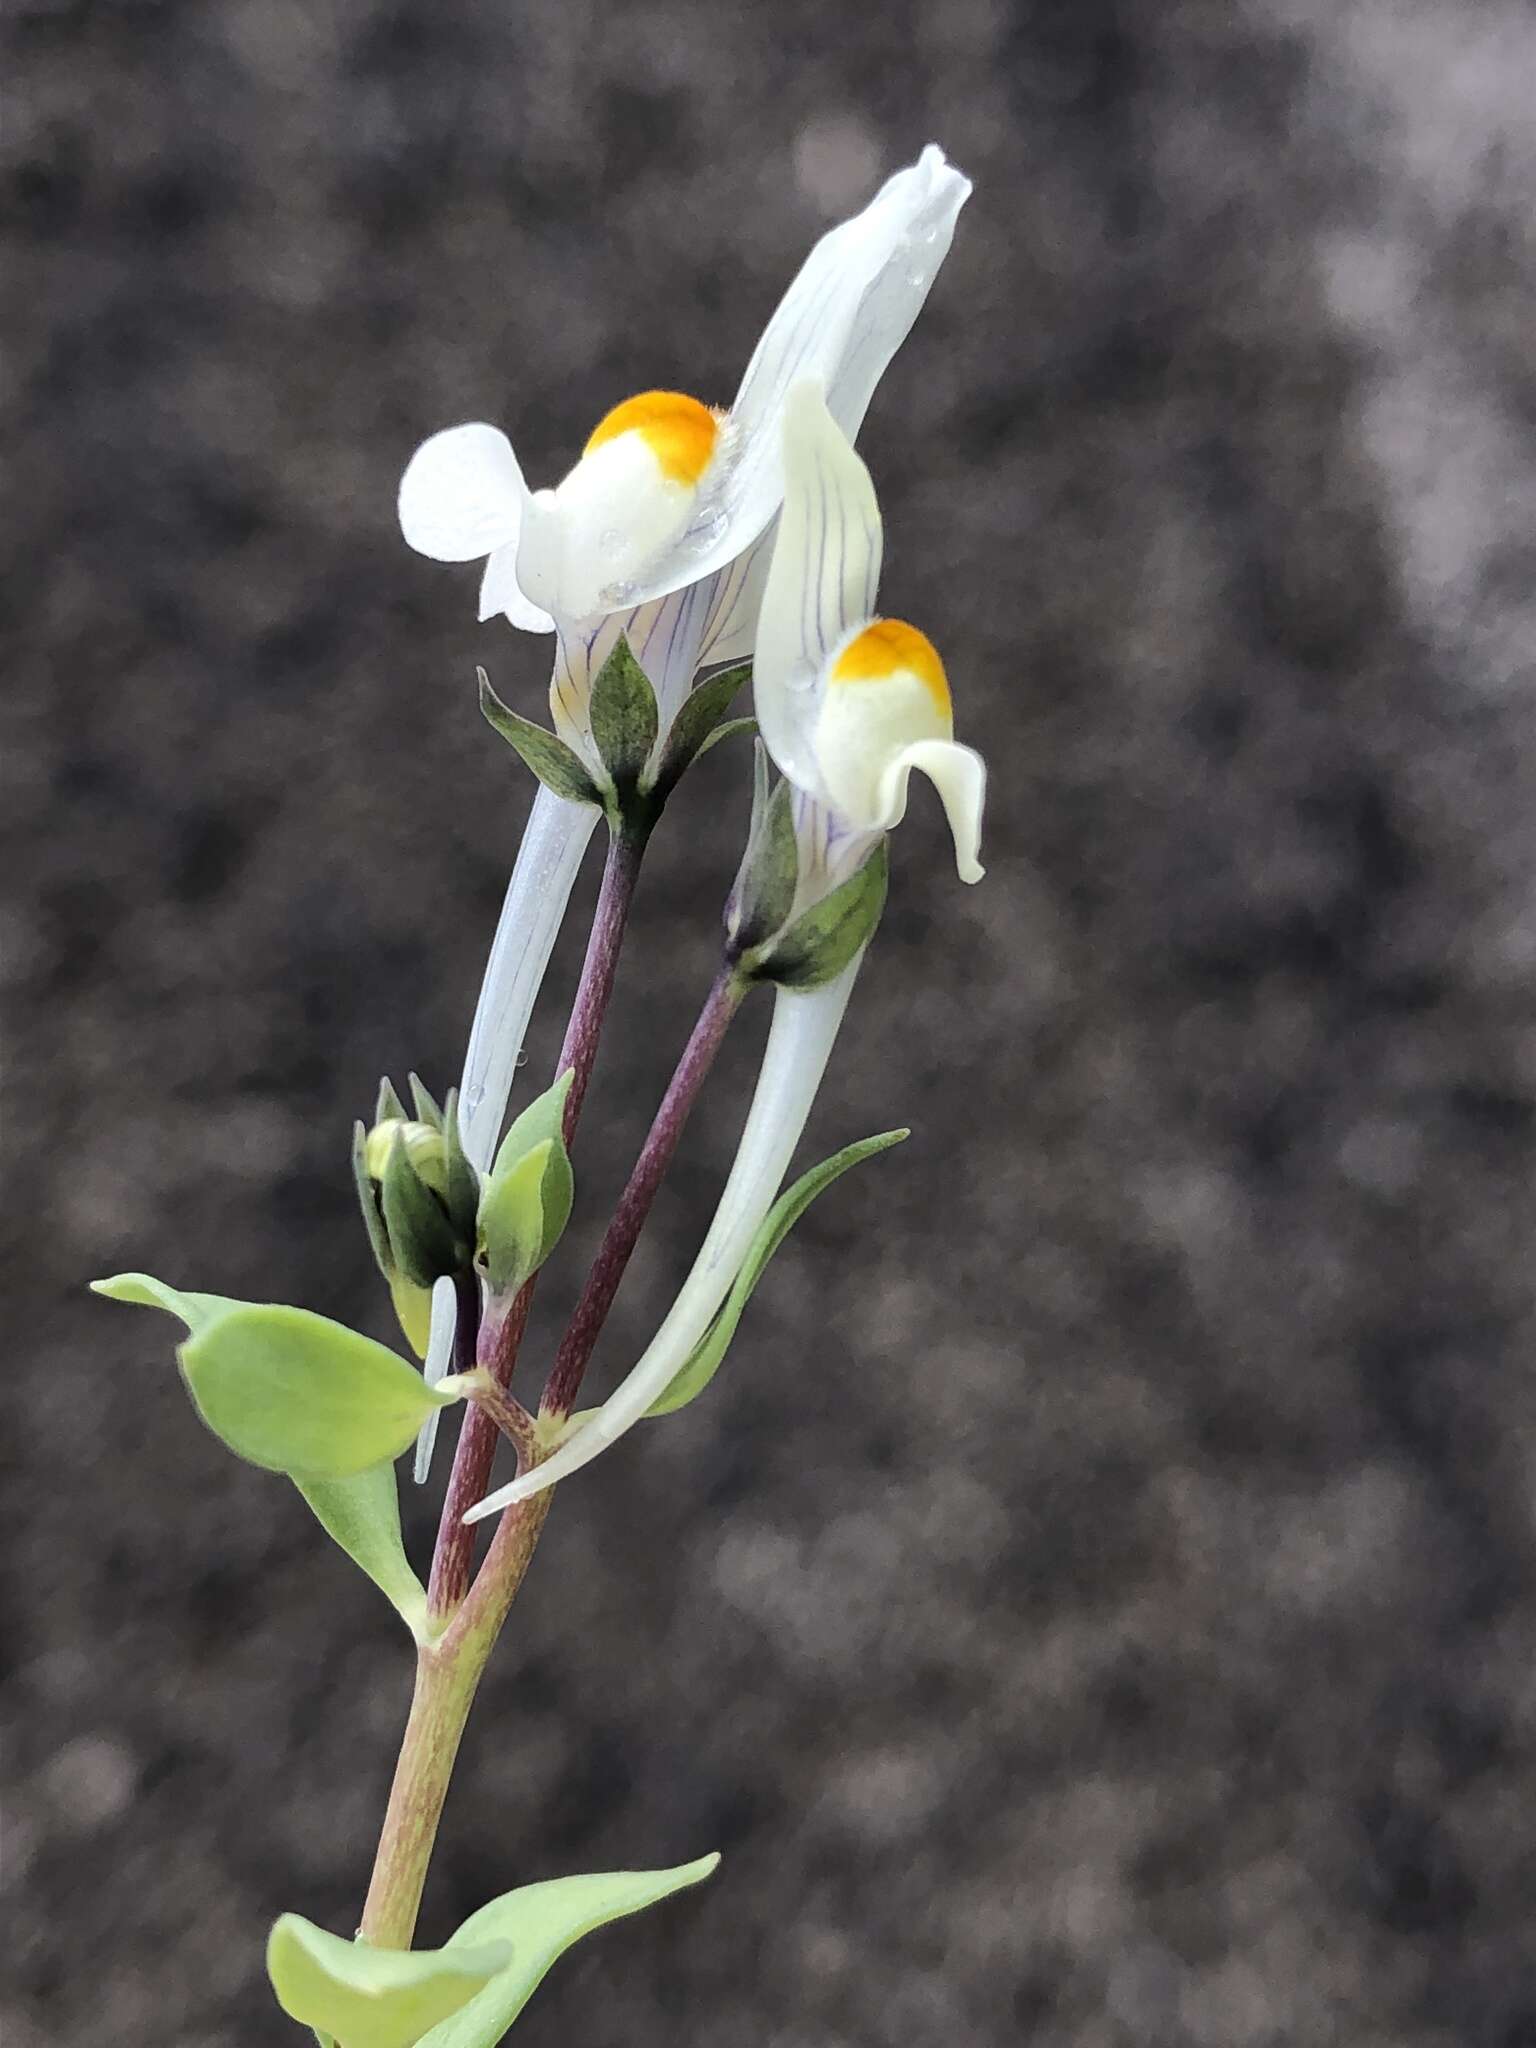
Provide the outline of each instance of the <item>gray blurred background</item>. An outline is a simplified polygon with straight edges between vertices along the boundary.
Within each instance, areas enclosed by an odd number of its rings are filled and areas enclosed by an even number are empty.
[[[1178,2044],[1515,2048],[1536,2042],[1536,1402],[1531,1371],[1536,1172],[1535,17],[1523,0],[943,0],[875,9],[593,0],[8,0],[3,78],[4,1230],[10,1393],[5,1508],[7,2048],[225,2048],[297,2038],[266,1998],[260,1941],[279,1909],[353,1925],[408,1692],[400,1630],[280,1482],[232,1463],[190,1413],[163,1325],[86,1297],[89,1276],[140,1265],[190,1287],[295,1300],[391,1335],[352,1205],[345,1146],[382,1070],[450,1082],[529,788],[474,709],[473,663],[527,710],[542,701],[545,645],[474,621],[474,577],[409,555],[393,523],[398,472],[427,431],[470,416],[502,421],[536,483],[555,480],[609,404],[658,383],[727,401],[765,316],[813,239],[932,137],[977,180],[952,256],[863,436],[888,514],[887,602],[934,634],[994,779],[984,886],[962,890],[927,795],[897,840],[893,901],[812,1130],[819,1151],[901,1120],[913,1142],[837,1187],[782,1253],[711,1396],[566,1489],[475,1716],[425,1905],[426,1939],[516,1881],[726,1852],[712,1886],[593,1940],[557,1968],[516,2038],[599,2048]],[[720,748],[688,784],[655,847],[577,1160],[584,1206],[542,1296],[547,1348],[706,983],[746,802],[742,751]],[[729,1159],[764,1017],[753,1005],[699,1112],[598,1359],[610,1380],[633,1357],[685,1268]],[[584,932],[574,919],[529,1050],[547,1072]],[[426,1544],[436,1501],[410,1496],[411,1537]]]

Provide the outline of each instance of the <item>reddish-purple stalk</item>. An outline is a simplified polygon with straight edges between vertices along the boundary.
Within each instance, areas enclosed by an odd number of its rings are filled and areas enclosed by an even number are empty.
[[[589,1362],[627,1266],[698,1095],[747,987],[729,964],[716,977],[590,1269],[584,1288],[562,1339],[541,1402],[541,1413],[564,1418],[572,1412]]]
[[[612,833],[579,984],[556,1068],[556,1078],[570,1070],[573,1077],[563,1112],[563,1135],[570,1145],[594,1066],[647,835],[622,828]],[[501,1431],[485,1408],[475,1404],[464,1413],[443,1506],[428,1586],[428,1614],[435,1624],[454,1612],[464,1599],[471,1582],[475,1536],[462,1517],[487,1493]],[[501,1315],[482,1317],[478,1281],[459,1282],[454,1370],[459,1372],[483,1365],[503,1391],[509,1386],[527,1323],[537,1275],[527,1281]]]

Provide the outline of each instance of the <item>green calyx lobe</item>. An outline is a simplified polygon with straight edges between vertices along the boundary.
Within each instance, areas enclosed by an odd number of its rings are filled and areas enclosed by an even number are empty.
[[[870,941],[883,911],[888,887],[888,844],[882,838],[856,871],[819,898],[796,909],[802,886],[791,784],[782,779],[770,788],[766,753],[759,742],[755,761],[753,802],[746,849],[727,913],[727,953],[743,983],[767,982],[794,989],[813,989],[835,978]]]

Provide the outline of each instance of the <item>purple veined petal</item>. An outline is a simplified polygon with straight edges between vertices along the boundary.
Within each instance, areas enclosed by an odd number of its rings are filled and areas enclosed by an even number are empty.
[[[874,615],[883,544],[879,509],[869,472],[830,413],[820,384],[808,378],[797,384],[786,405],[783,428],[786,493],[758,619],[753,688],[762,739],[779,768],[797,787],[824,794],[813,742],[828,662],[839,645]]]

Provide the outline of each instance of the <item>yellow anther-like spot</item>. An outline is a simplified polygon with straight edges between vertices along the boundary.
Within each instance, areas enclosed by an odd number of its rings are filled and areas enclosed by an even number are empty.
[[[916,677],[944,718],[952,715],[952,703],[943,662],[930,640],[916,628],[900,620],[879,619],[868,626],[842,651],[830,675],[835,685],[883,681],[904,671]]]
[[[667,480],[690,486],[697,484],[715,450],[720,428],[718,417],[706,405],[686,394],[667,391],[650,391],[630,398],[610,411],[591,434],[583,451],[585,455],[629,432],[638,433],[647,443]]]

